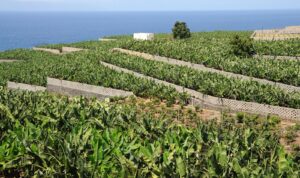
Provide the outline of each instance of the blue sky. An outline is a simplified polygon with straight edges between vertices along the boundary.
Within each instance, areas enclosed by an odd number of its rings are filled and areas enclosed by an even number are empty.
[[[185,11],[208,10],[262,10],[266,9],[270,10],[277,9],[300,9],[300,0],[0,0],[0,11],[173,11],[180,10]]]

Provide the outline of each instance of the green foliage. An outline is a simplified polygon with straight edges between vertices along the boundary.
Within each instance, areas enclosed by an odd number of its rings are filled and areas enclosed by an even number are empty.
[[[36,51],[32,50],[22,49],[16,49],[14,50],[10,50],[2,52],[0,52],[0,59],[5,58],[3,59],[8,59],[25,60],[30,60],[32,57],[33,56],[36,58],[46,58],[51,57],[51,54],[50,54],[43,52]]]
[[[237,124],[234,119],[227,116],[219,123],[213,121],[209,122],[200,122],[199,118],[195,118],[199,123],[192,127],[174,123],[171,118],[164,116],[158,119],[153,119],[146,113],[137,117],[136,108],[131,106],[111,104],[82,98],[75,98],[71,100],[65,97],[58,97],[43,93],[35,93],[15,91],[11,92],[0,88],[0,122],[1,126],[0,153],[0,176],[7,177],[33,176],[38,177],[297,177],[299,173],[299,166],[292,156],[287,154],[279,143],[279,136],[269,124],[270,120],[265,118],[259,118],[255,116],[244,115],[244,120],[249,122]]]
[[[238,35],[234,36],[234,37],[230,43],[232,47],[232,53],[237,56],[242,57],[250,57],[254,55],[255,53],[253,41],[251,38],[242,38]]]
[[[294,142],[296,137],[298,136],[298,132],[300,131],[300,124],[296,124],[295,126],[292,126],[288,128],[286,134],[285,132],[285,137],[288,143],[290,143]]]
[[[189,28],[187,26],[185,22],[181,22],[177,21],[174,26],[172,30],[173,33],[173,37],[176,39],[182,39],[189,38],[191,37],[191,33]]]
[[[270,55],[279,56],[300,56],[300,40],[298,39],[289,39],[291,40],[273,41],[259,41],[255,42],[255,50],[260,54]]]

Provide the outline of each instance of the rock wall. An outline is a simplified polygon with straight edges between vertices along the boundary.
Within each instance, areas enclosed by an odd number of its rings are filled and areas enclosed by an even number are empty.
[[[24,90],[36,92],[39,91],[46,91],[46,88],[44,87],[34,85],[30,85],[21,83],[9,82],[7,82],[7,88],[13,90]]]

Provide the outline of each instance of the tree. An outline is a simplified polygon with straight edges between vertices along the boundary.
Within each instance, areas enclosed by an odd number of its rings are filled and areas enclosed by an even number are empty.
[[[253,41],[251,38],[242,38],[238,35],[236,35],[232,40],[230,43],[232,47],[232,53],[237,56],[242,57],[250,57],[254,55],[255,53],[255,51]]]
[[[181,22],[177,21],[174,26],[172,30],[173,34],[173,37],[176,39],[182,39],[191,37],[191,33],[189,28],[187,26],[185,22]]]

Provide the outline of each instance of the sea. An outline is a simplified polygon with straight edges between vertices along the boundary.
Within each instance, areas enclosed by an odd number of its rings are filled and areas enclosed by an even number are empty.
[[[187,12],[183,11],[163,12],[72,12],[0,12],[0,51],[8,50],[18,48],[30,48],[34,46],[39,45],[58,43],[67,43],[90,40],[96,40],[105,36],[131,34],[137,32],[170,33],[175,21],[185,21],[192,32],[205,31],[228,30],[253,30],[260,29],[281,28],[287,26],[300,25],[300,10],[278,10],[274,11],[270,10],[260,11],[191,11]]]

